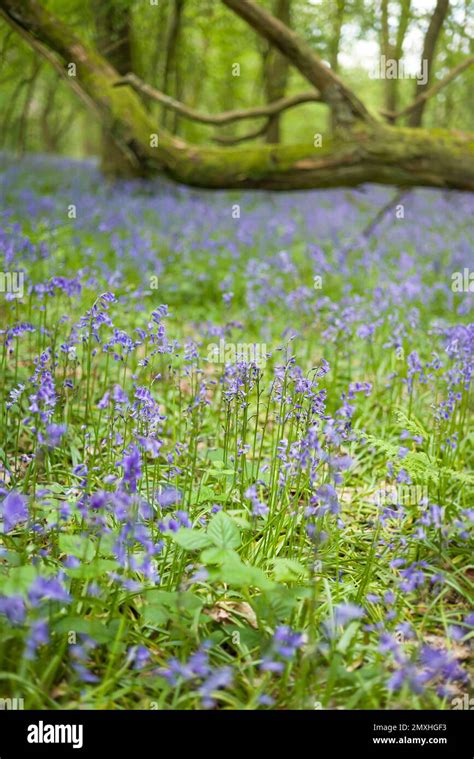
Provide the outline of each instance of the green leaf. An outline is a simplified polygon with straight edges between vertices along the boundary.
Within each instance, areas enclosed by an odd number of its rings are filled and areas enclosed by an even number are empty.
[[[360,622],[356,621],[352,621],[347,627],[344,631],[337,645],[337,649],[341,654],[345,654],[356,635],[360,627]]]
[[[199,504],[214,500],[213,499],[213,489],[209,487],[205,486],[201,486],[200,488],[193,489],[192,494],[192,498],[195,503]]]
[[[252,605],[256,612],[259,619],[261,618],[273,624],[279,621],[286,621],[303,598],[311,593],[311,589],[302,587],[290,589],[284,586],[275,585],[274,587],[260,596],[252,599]]]
[[[221,565],[230,558],[234,555],[238,557],[238,556],[232,549],[228,549],[214,546],[203,551],[200,558],[203,563],[206,564],[215,565],[213,564]]]
[[[88,562],[93,560],[96,552],[96,547],[92,539],[86,536],[61,534],[59,537],[58,542],[61,552],[68,554]]]
[[[154,604],[155,605],[147,605],[143,612],[143,622],[145,626],[156,626],[160,627],[166,624],[172,616],[172,611],[167,607]]]
[[[179,546],[188,551],[199,550],[209,546],[213,543],[203,530],[199,530],[188,528],[180,528],[177,532],[172,534],[172,538]]]
[[[307,576],[307,569],[296,560],[285,558],[277,558],[273,560],[274,572],[274,577],[277,582],[293,582]]]
[[[106,626],[97,620],[88,620],[81,617],[68,616],[61,619],[53,625],[53,629],[59,633],[65,633],[74,632],[77,634],[85,634],[89,636],[99,643],[108,643],[115,639],[117,628],[118,619],[111,622],[110,626]]]
[[[97,559],[87,564],[82,564],[81,566],[72,568],[66,568],[65,571],[69,577],[79,579],[96,579],[108,572],[117,570],[120,567],[117,561],[110,559]]]
[[[221,511],[212,518],[208,526],[207,534],[214,545],[224,548],[236,548],[241,544],[240,530],[232,519]]]
[[[34,580],[38,577],[39,572],[37,567],[30,565],[25,566],[19,566],[10,568],[7,576],[0,576],[0,585],[2,594],[9,596],[12,595],[20,595],[25,596]]]
[[[215,579],[235,587],[255,587],[264,590],[270,589],[275,585],[267,576],[264,571],[259,568],[244,564],[237,555],[227,559],[215,573]]]
[[[201,609],[204,603],[198,596],[189,591],[180,592],[178,591],[170,591],[154,590],[147,593],[145,602],[142,608],[142,615],[144,623],[151,626],[161,626],[174,617],[179,618],[192,616]]]

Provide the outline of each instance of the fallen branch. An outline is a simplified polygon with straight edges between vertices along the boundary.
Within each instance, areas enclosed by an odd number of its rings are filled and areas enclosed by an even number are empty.
[[[268,126],[267,121],[264,125],[253,131],[239,136],[226,136],[217,134],[212,137],[213,142],[215,142],[225,146],[229,146],[237,144],[257,138],[261,136],[267,132]]]
[[[259,35],[266,39],[280,51],[321,94],[321,98],[331,109],[334,116],[335,122],[345,127],[349,127],[357,120],[370,124],[375,122],[364,105],[325,62],[312,50],[310,46],[293,31],[259,5],[251,0],[222,0],[224,4],[237,14],[253,28]]]
[[[338,129],[318,147],[311,140],[297,145],[262,145],[221,147],[191,144],[160,128],[158,136],[155,122],[131,87],[114,88],[121,75],[93,47],[79,38],[72,29],[55,17],[37,0],[0,0],[0,15],[39,52],[65,73],[71,62],[76,64],[76,77],[67,77],[70,86],[93,106],[102,126],[108,130],[118,147],[136,163],[142,175],[165,174],[176,181],[199,187],[280,190],[297,190],[321,187],[351,186],[375,182],[403,187],[424,186],[474,191],[474,170],[473,135],[440,129],[397,128],[359,119],[355,129]]]
[[[308,92],[288,97],[282,98],[267,105],[241,110],[228,111],[213,115],[204,113],[191,108],[140,80],[135,74],[130,73],[115,82],[114,87],[129,85],[139,92],[162,104],[167,108],[174,111],[191,120],[206,124],[217,126],[225,125],[236,121],[255,118],[269,117],[300,104],[310,102],[321,102],[321,95],[317,92]]]
[[[400,189],[377,213],[376,215],[362,231],[360,236],[366,240],[369,239],[372,234],[381,221],[384,219],[388,212],[398,205],[402,199],[406,196],[408,191],[405,189]]]
[[[474,63],[474,56],[470,56],[460,64],[454,68],[442,79],[429,89],[424,92],[411,103],[403,109],[397,112],[381,111],[382,115],[392,120],[395,120],[401,117],[409,114],[419,107],[419,105],[438,93],[443,88],[467,68]]]

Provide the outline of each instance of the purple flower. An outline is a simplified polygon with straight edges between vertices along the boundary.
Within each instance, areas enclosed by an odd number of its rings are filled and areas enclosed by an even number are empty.
[[[52,578],[38,577],[31,586],[28,595],[33,606],[38,605],[40,601],[45,600],[69,602],[71,601],[71,597],[64,587],[60,579],[53,577]]]
[[[414,693],[420,694],[424,691],[424,686],[428,678],[425,673],[419,671],[415,665],[407,661],[403,666],[394,673],[390,678],[387,685],[390,690],[396,691],[401,689],[406,683]]]
[[[276,628],[273,639],[273,646],[276,652],[284,659],[291,659],[304,644],[304,638],[303,634],[293,631],[288,625],[282,625]]]
[[[320,509],[320,514],[324,514],[328,511],[333,514],[338,514],[339,510],[339,504],[337,494],[333,486],[329,484],[324,484],[316,490],[316,495],[323,504]]]
[[[402,591],[406,593],[414,591],[417,588],[423,585],[426,579],[422,569],[426,564],[423,562],[415,562],[405,569],[400,570],[400,574],[403,579],[400,583],[399,586]]]
[[[367,602],[375,604],[380,602],[380,596],[372,593],[368,593],[366,596],[366,598]]]
[[[468,676],[462,669],[456,659],[448,652],[442,649],[437,649],[426,645],[421,649],[420,660],[430,674],[430,677],[440,677],[447,681],[456,680],[466,680]]]
[[[263,706],[269,706],[269,707],[273,706],[275,702],[274,698],[267,694],[261,694],[258,698],[258,703]]]
[[[343,625],[343,626],[356,619],[363,617],[365,613],[364,609],[351,603],[338,604],[334,609],[334,622],[336,626]]]
[[[265,671],[279,673],[283,672],[285,668],[284,662],[274,660],[269,656],[267,657],[263,657],[260,666],[260,670]]]
[[[45,434],[39,433],[38,439],[40,443],[45,445],[49,448],[54,448],[59,446],[64,435],[66,431],[66,425],[62,424],[48,424],[45,430]]]
[[[214,696],[215,692],[228,687],[232,684],[233,678],[233,674],[230,667],[221,667],[221,668],[214,670],[204,681],[199,688],[198,692],[201,698],[204,708],[213,708],[216,703]]]
[[[5,615],[10,622],[14,624],[21,624],[24,622],[26,615],[25,605],[23,599],[19,596],[0,597],[0,614]]]
[[[130,648],[128,653],[134,670],[140,670],[144,668],[149,662],[150,658],[150,652],[144,646],[138,645]]]
[[[123,458],[121,463],[124,472],[122,481],[128,485],[131,492],[136,492],[137,488],[137,482],[141,477],[142,473],[141,468],[141,457],[137,446],[132,445],[128,453]]]
[[[464,624],[469,626],[473,626],[474,628],[474,612],[470,612],[464,619]]]
[[[397,640],[393,636],[388,633],[383,632],[380,636],[379,651],[382,653],[388,653],[390,652],[396,655],[399,651],[399,644]]]
[[[182,496],[180,492],[176,488],[172,487],[167,487],[157,493],[156,497],[159,504],[162,508],[168,508],[175,504],[180,503]]]
[[[4,531],[8,532],[15,527],[19,523],[28,520],[27,498],[16,491],[10,491],[1,504],[3,519]]]
[[[48,622],[45,620],[38,620],[32,624],[29,636],[27,640],[25,655],[27,659],[33,659],[36,649],[41,645],[47,644],[49,640]]]
[[[246,489],[245,496],[251,501],[252,505],[252,516],[264,516],[268,513],[269,509],[267,505],[260,501],[259,497],[258,497],[256,485],[253,485]]]

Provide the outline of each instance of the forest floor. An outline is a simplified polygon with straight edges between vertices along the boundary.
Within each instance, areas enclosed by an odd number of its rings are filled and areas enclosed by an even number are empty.
[[[472,388],[474,329],[468,266],[472,256],[472,195],[441,191],[411,190],[377,216],[397,191],[378,187],[285,194],[196,191],[162,182],[106,184],[92,163],[32,156],[20,160],[1,157],[4,206],[0,234],[3,263],[1,308],[0,579],[0,697],[23,697],[26,708],[237,709],[460,709],[472,692],[474,621]]]

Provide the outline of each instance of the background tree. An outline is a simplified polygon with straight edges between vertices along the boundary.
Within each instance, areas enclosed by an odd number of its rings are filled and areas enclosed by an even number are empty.
[[[125,0],[118,0],[117,2],[100,4],[95,11],[96,37],[97,47],[100,52],[122,76],[134,69],[132,53],[132,28],[131,5]],[[108,130],[101,128],[102,151],[102,168],[105,173],[126,176],[131,173],[131,168],[129,163],[111,138]]]
[[[430,84],[436,49],[438,41],[449,7],[449,0],[437,0],[435,9],[429,24],[424,41],[420,64],[420,70],[426,61],[427,71],[427,81],[418,85],[415,93],[415,97],[420,95],[428,89]],[[422,101],[413,111],[410,116],[409,121],[410,126],[421,126],[424,110],[426,105],[426,101]]]
[[[395,41],[392,40],[391,35],[389,15],[389,0],[382,0],[381,5],[381,54],[384,55],[386,60],[390,59],[396,62],[397,66],[402,58],[403,50],[403,46],[409,22],[411,0],[400,0],[399,15],[398,24],[396,30]],[[396,112],[398,105],[398,78],[384,78],[385,92],[385,107],[388,112]]]
[[[288,76],[289,66],[287,58],[280,53],[272,46],[268,45],[265,52],[264,65],[264,85],[267,102],[271,103],[278,100],[284,96],[288,80]],[[274,16],[287,26],[291,27],[291,0],[275,0],[274,7]],[[268,119],[265,135],[267,143],[277,143],[281,141],[280,128],[280,114],[276,114]]]
[[[161,170],[180,181],[211,187],[274,187],[278,189],[360,183],[366,181],[472,188],[472,137],[463,134],[474,106],[455,95],[466,91],[469,81],[469,45],[464,20],[467,16],[467,0],[457,1],[446,35],[441,38],[443,69],[414,103],[410,102],[411,81],[398,81],[397,97],[403,107],[396,113],[385,108],[384,82],[371,80],[360,63],[341,66],[341,43],[344,47],[343,20],[351,38],[342,60],[347,61],[348,49],[355,39],[373,39],[381,23],[378,5],[355,0],[344,7],[340,30],[327,26],[327,4],[314,5],[300,0],[293,0],[293,30],[265,10],[270,7],[245,0],[229,0],[207,4],[205,16],[196,0],[187,0],[180,12],[179,26],[185,25],[186,33],[179,38],[179,54],[169,57],[169,48],[156,52],[156,39],[163,39],[163,24],[170,31],[172,6],[165,9],[131,2],[126,5],[132,20],[133,78],[124,77],[97,49],[95,12],[86,13],[78,0],[69,0],[61,6],[57,0],[45,0],[47,7],[36,0],[0,0],[6,35],[11,26],[24,42],[4,52],[9,78],[1,101],[12,102],[14,115],[22,111],[14,95],[20,68],[24,80],[25,63],[39,54],[51,64],[41,68],[61,74],[71,91],[61,88],[65,102],[72,102],[72,92],[97,114],[97,127],[79,125],[68,136],[68,151],[88,153],[103,127],[109,132],[131,169],[145,175]],[[269,44],[288,61],[287,96],[265,105],[265,92],[258,91],[262,43]],[[423,102],[429,125],[434,113],[437,123],[449,89],[455,104],[444,125],[457,127],[455,131],[443,133],[401,128],[397,125]],[[209,145],[211,138],[232,145],[237,139],[251,142],[266,133],[268,121],[285,112],[285,122],[279,124],[279,143],[223,148]],[[167,64],[170,72],[168,82],[176,84],[175,67],[181,66],[181,99],[171,98],[160,89]],[[420,8],[415,7],[409,19],[399,14],[395,43],[402,50],[404,24],[417,23]],[[27,148],[35,149],[42,144],[42,129],[25,130]],[[34,90],[39,102],[44,98],[43,72],[39,72]],[[335,132],[331,135],[326,128],[323,105],[329,109]],[[27,108],[27,123],[36,126],[39,108]],[[72,62],[77,66],[77,77],[67,77],[67,67]],[[313,141],[317,131],[324,135],[323,145],[315,145]],[[85,119],[83,105],[76,108],[76,121]],[[169,130],[163,127],[162,112],[168,113]],[[241,74],[233,78],[231,71],[237,61]],[[8,125],[8,139],[15,143],[15,131]],[[159,145],[151,145],[150,135],[159,134]],[[205,53],[205,77],[200,65],[202,49]],[[379,111],[397,126],[387,127]],[[445,65],[454,63],[452,73]]]

